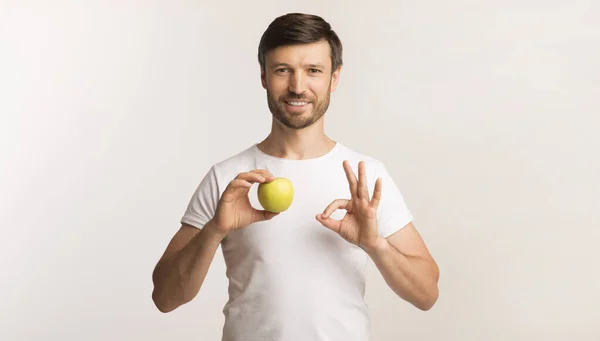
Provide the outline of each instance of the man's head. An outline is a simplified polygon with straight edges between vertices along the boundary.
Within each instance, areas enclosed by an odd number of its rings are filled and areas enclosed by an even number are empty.
[[[267,98],[270,111],[279,122],[292,129],[301,129],[309,126],[320,119],[328,109],[330,97],[330,93],[336,89],[342,64],[342,45],[337,35],[328,23],[318,16],[304,14],[292,13],[277,18],[271,23],[261,38],[258,51],[258,59],[261,69],[261,79],[263,87],[267,90]]]

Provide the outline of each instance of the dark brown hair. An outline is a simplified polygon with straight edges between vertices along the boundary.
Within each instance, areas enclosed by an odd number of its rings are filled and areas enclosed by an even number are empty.
[[[332,30],[331,25],[319,16],[300,13],[290,13],[276,18],[268,27],[261,37],[258,49],[258,59],[261,69],[265,69],[265,54],[271,50],[281,46],[313,43],[325,40],[329,43],[332,66],[332,73],[343,64],[342,55],[343,48],[340,40],[336,33]]]

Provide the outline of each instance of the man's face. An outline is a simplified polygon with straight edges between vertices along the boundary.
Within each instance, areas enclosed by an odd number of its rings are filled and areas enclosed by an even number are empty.
[[[269,109],[277,120],[287,127],[294,129],[301,129],[309,126],[320,119],[328,109],[331,92],[335,91],[339,77],[340,67],[332,74],[332,68],[329,43],[323,42],[280,47],[267,53],[265,57],[265,68],[261,75],[263,87],[267,90],[267,97]]]

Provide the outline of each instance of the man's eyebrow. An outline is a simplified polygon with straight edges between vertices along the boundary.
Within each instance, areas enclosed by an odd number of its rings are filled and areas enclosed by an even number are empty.
[[[274,62],[271,66],[271,68],[284,67],[290,67],[290,65],[286,63],[280,62],[276,62],[278,61]]]
[[[271,67],[271,68],[284,67],[290,67],[292,66],[288,64],[283,62],[274,62]],[[305,67],[321,69],[324,69],[325,67],[324,65],[320,64],[306,64]]]

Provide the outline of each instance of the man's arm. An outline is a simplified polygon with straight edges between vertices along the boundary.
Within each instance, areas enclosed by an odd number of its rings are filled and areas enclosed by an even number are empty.
[[[422,310],[429,310],[437,301],[439,293],[438,289],[439,271],[438,267],[417,230],[411,222],[408,225],[387,238],[381,238],[373,249],[366,250],[388,285],[400,297]]]
[[[170,242],[156,266],[152,276],[154,287],[152,298],[158,309],[162,312],[169,312],[190,301],[197,295],[204,280],[220,243],[225,236],[217,231],[211,219],[201,230],[192,226],[183,224]]]
[[[241,173],[231,180],[219,197],[214,166],[209,174],[202,181],[188,207],[187,216],[191,221],[198,221],[196,217],[213,217],[200,229],[184,223],[173,237],[155,268],[152,277],[154,287],[152,298],[158,309],[162,312],[169,312],[190,301],[196,296],[200,289],[219,245],[230,231],[241,229],[250,224],[274,218],[279,214],[253,208],[248,199],[249,190],[254,183],[263,183],[272,181],[276,178],[266,170],[258,169]]]

